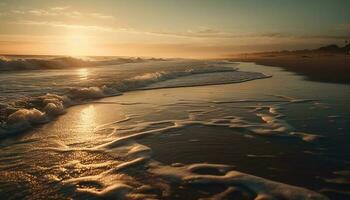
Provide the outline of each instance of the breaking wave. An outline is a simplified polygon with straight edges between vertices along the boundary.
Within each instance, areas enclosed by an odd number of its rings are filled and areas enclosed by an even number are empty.
[[[148,60],[152,61],[157,60],[164,60],[160,59],[151,58],[153,59],[131,58],[114,58],[99,60],[88,58],[83,59],[79,58],[69,57],[60,57],[38,58],[34,57],[24,58],[4,57],[0,57],[0,71],[7,71],[28,70],[51,69],[61,69],[74,68],[94,66],[111,65],[115,65],[129,63],[136,63],[143,62]]]
[[[86,66],[90,65],[90,63],[81,59],[69,57],[55,58],[48,59],[26,58],[13,59],[11,58],[3,57],[1,58],[0,59],[0,70],[2,71],[7,70],[5,71],[25,70],[46,69],[56,69],[72,67],[77,67]]]

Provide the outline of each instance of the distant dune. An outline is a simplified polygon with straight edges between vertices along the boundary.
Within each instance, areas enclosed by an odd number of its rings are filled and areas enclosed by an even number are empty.
[[[324,82],[350,84],[350,44],[343,47],[339,47],[336,45],[330,45],[311,50],[284,51],[276,52],[267,52],[243,54],[232,55],[227,58],[231,61],[254,62],[263,65],[281,67],[289,71],[295,72],[301,75],[305,75],[310,80]]]

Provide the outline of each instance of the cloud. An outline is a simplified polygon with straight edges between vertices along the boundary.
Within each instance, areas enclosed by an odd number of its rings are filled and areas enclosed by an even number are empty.
[[[225,32],[217,30],[211,29],[203,29],[205,30],[201,30],[193,31],[195,30],[190,30],[183,32],[174,32],[160,31],[156,31],[144,32],[148,34],[163,35],[176,37],[195,38],[218,39],[224,39],[247,38],[261,38],[282,39],[315,39],[319,40],[334,39],[338,40],[343,39],[350,38],[350,34],[348,35],[307,35],[280,33],[276,32],[266,33],[256,33],[236,34],[232,32]]]
[[[46,11],[47,10],[41,10],[37,9],[39,10],[31,10],[27,11],[27,13],[38,16],[57,16],[58,14],[58,13]]]
[[[74,24],[69,24],[57,21],[35,21],[27,20],[23,20],[21,21],[13,22],[12,24],[31,25],[40,26],[44,26],[59,27],[73,29],[84,29],[98,31],[112,32],[116,32],[117,30],[117,29],[101,26],[92,25]],[[120,31],[124,30],[122,29],[118,30]]]
[[[266,33],[258,33],[236,34],[232,32],[225,32],[209,28],[196,30],[190,30],[182,32],[160,31],[155,31],[139,30],[131,28],[115,27],[109,26],[105,26],[86,24],[77,24],[67,23],[59,21],[45,21],[25,20],[13,22],[11,23],[14,24],[44,26],[58,27],[62,28],[77,29],[83,29],[95,31],[110,32],[122,32],[126,33],[139,34],[171,37],[199,39],[213,39],[220,40],[224,39],[228,40],[241,39],[261,39],[272,40],[270,39],[279,40],[337,40],[350,39],[350,35],[303,35],[280,33],[276,32]],[[113,16],[107,16],[101,15],[100,18],[108,18]],[[81,13],[76,13],[73,15],[78,15]],[[94,13],[94,15],[99,15],[99,13]]]
[[[65,6],[67,7],[54,7],[46,9],[40,9],[20,10],[12,10],[11,12],[12,14],[21,15],[28,15],[27,18],[32,16],[37,17],[56,17],[61,16],[59,17],[77,18],[88,17],[97,19],[101,19],[105,20],[109,19],[113,19],[116,17],[109,15],[107,15],[99,13],[83,13],[76,10],[71,10],[69,6]]]
[[[109,27],[97,25],[91,25],[71,24],[62,22],[52,21],[58,17],[65,17],[75,19],[84,19],[88,18],[102,20],[115,20],[114,16],[96,12],[90,13],[85,13],[73,10],[68,6],[64,6],[60,7],[53,7],[46,9],[18,10],[12,10],[12,13],[20,15],[29,15],[21,18],[26,18],[27,20],[16,22],[16,24],[35,25],[43,25],[55,27],[71,28],[110,32],[125,32],[137,34],[151,35],[171,37],[195,39],[231,40],[238,38],[255,38],[278,39],[302,39],[325,40],[333,40],[348,39],[350,35],[304,35],[289,33],[272,32],[252,33],[237,33],[233,31],[224,31],[206,27],[201,27],[193,29],[189,29],[184,31],[151,30],[140,30],[129,28]],[[338,28],[342,30],[350,31],[350,24],[341,24]],[[49,17],[42,21],[34,21],[38,19],[32,17]],[[50,17],[56,17],[54,18],[48,18]]]
[[[40,9],[33,9],[29,10],[12,10],[12,13],[20,15],[38,16],[58,16],[73,17],[77,17],[82,15],[80,12],[76,11],[68,11],[62,10]]]
[[[26,14],[26,11],[18,10],[12,10],[11,12],[15,14]]]
[[[160,31],[153,31],[145,32],[149,34],[164,35],[178,37],[200,38],[227,38],[238,37],[232,33],[228,32],[223,32],[218,30],[210,29],[202,29],[198,30],[188,30],[184,32],[178,32]]]
[[[54,7],[50,8],[51,10],[60,11],[65,10],[71,7],[69,6],[65,6],[63,7]]]
[[[91,13],[90,15],[96,18],[105,19],[114,19],[115,17],[110,15],[106,15],[99,13]]]

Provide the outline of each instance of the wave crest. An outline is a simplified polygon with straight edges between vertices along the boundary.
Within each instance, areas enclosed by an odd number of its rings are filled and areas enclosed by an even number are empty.
[[[131,63],[142,62],[147,59],[135,58],[115,58],[103,60],[97,60],[85,59],[70,57],[43,58],[16,58],[6,57],[2,56],[4,57],[0,57],[0,71],[5,71],[28,70],[51,69],[60,69],[73,68],[86,67],[106,65],[115,65],[127,63]],[[157,59],[148,59],[151,60],[159,60]]]
[[[21,59],[11,59],[2,57],[1,59],[0,57],[0,70],[25,70],[46,69],[58,69],[62,68],[75,67],[89,66],[92,64],[88,61],[86,61],[81,59],[70,57],[66,57],[47,59],[39,59],[33,58],[25,59],[19,58]]]

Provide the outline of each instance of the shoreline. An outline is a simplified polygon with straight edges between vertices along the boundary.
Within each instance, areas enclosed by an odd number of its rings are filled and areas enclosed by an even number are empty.
[[[262,65],[275,67],[279,67],[287,71],[295,73],[299,75],[305,76],[308,80],[313,81],[330,83],[343,84],[350,84],[350,55],[328,54],[293,54],[289,55],[274,53],[270,54],[266,53],[267,54],[248,54],[246,55],[228,58],[226,59],[232,62],[253,62],[259,65]]]

